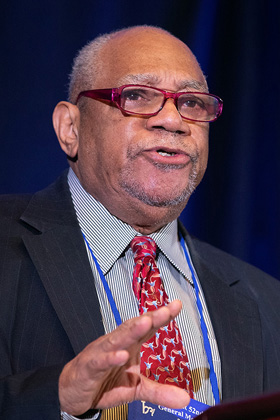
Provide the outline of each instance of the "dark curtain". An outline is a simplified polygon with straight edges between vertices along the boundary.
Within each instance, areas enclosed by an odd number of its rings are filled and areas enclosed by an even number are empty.
[[[182,219],[191,233],[243,259],[280,278],[280,224],[278,220],[280,212],[280,152],[280,102],[279,62],[280,50],[280,2],[276,0],[143,0],[139,2],[120,0],[81,0],[39,0],[1,0],[1,65],[0,69],[1,85],[1,170],[0,177],[0,193],[33,192],[52,182],[61,171],[67,167],[67,162],[57,143],[51,121],[52,110],[58,101],[66,99],[67,83],[73,57],[78,49],[98,34],[137,24],[148,24],[161,26],[180,38],[192,48],[207,76],[211,92],[224,98],[224,112],[221,119],[211,125],[210,138],[210,156],[207,174],[182,215]]]

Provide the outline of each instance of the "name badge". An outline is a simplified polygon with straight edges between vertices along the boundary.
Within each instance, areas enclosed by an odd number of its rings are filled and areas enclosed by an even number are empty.
[[[182,419],[189,420],[193,419],[204,411],[210,407],[205,404],[195,400],[191,399],[189,405],[184,408],[180,409],[172,409],[159,405],[155,405],[149,402],[143,401],[136,401],[129,403],[128,408],[128,420],[138,420],[142,419],[151,420],[180,420]]]

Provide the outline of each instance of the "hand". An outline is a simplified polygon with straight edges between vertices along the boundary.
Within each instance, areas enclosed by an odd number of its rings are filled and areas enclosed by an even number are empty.
[[[191,401],[186,391],[174,386],[160,384],[140,375],[140,354],[141,344],[151,338],[159,328],[167,324],[178,315],[181,309],[181,301],[175,300],[166,306],[154,311],[126,321],[111,333],[103,336],[90,344],[64,367],[59,379],[59,397],[61,410],[73,415],[81,415],[91,408],[101,409],[108,408],[136,400],[143,400],[173,408],[178,408],[186,406]]]

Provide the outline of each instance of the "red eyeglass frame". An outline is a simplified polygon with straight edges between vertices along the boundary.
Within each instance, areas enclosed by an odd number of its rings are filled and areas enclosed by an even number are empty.
[[[80,92],[75,103],[76,105],[81,97],[88,97],[95,100],[107,100],[113,102],[123,113],[142,116],[146,116],[147,117],[157,115],[163,107],[168,99],[173,99],[176,107],[179,113],[184,120],[189,120],[199,122],[212,122],[216,120],[221,115],[223,108],[223,100],[219,97],[215,95],[204,92],[195,91],[191,91],[179,92],[176,93],[145,85],[127,84],[129,85],[123,85],[117,88],[87,90]],[[122,90],[127,87],[140,87],[152,89],[161,92],[164,96],[162,104],[159,110],[153,113],[141,113],[130,111],[125,110],[120,103]],[[177,104],[178,98],[186,93],[189,94],[196,94],[208,96],[213,98],[217,100],[218,104],[217,112],[215,118],[208,120],[201,120],[193,119],[185,117],[179,112]]]

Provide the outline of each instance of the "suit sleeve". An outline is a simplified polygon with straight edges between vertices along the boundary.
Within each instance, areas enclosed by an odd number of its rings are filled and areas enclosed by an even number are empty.
[[[60,409],[58,395],[58,379],[63,366],[52,366],[5,377],[0,380],[0,418],[7,420],[22,420],[49,419],[60,420]]]

